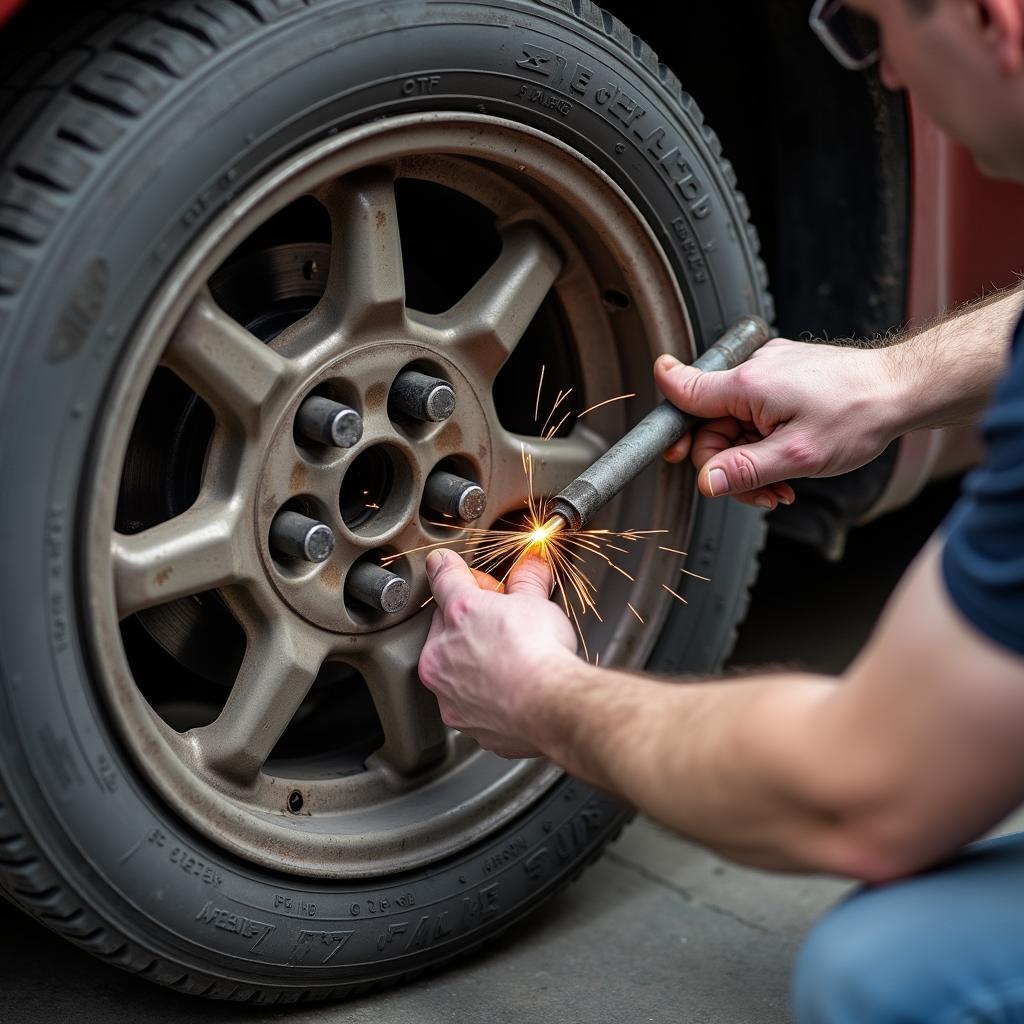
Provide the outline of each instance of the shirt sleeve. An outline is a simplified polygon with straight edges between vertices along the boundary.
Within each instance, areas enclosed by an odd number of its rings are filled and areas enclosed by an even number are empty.
[[[963,495],[944,525],[945,543],[942,560],[944,580],[951,598],[964,617],[983,634],[1013,652],[1024,655],[1024,335],[1024,328],[1019,327],[1009,370],[982,425],[987,454],[984,463],[966,478]]]

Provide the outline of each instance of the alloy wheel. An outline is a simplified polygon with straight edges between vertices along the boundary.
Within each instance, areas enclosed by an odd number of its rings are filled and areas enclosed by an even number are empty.
[[[241,195],[169,277],[137,333],[100,427],[88,504],[90,612],[102,693],[128,749],[152,785],[197,829],[241,857],[274,869],[327,878],[364,877],[422,866],[468,846],[511,819],[549,788],[560,773],[544,761],[505,762],[443,726],[434,699],[419,683],[415,666],[429,622],[423,546],[464,540],[460,508],[482,527],[513,517],[526,503],[523,448],[533,453],[536,492],[551,494],[587,465],[629,422],[628,404],[610,405],[542,440],[543,406],[571,388],[575,410],[627,391],[651,403],[650,363],[662,351],[692,359],[693,343],[682,298],[660,246],[634,205],[596,166],[560,142],[517,124],[481,115],[423,114],[371,123],[310,147]],[[652,543],[636,553],[628,580],[600,563],[593,570],[606,615],[585,620],[587,644],[607,661],[643,666],[665,614],[662,585],[677,571]],[[690,476],[660,472],[647,475],[606,511],[605,526],[666,527],[664,546],[685,545],[694,500]],[[457,490],[455,503],[442,508],[439,473]],[[547,397],[535,398],[540,365],[547,367]]]

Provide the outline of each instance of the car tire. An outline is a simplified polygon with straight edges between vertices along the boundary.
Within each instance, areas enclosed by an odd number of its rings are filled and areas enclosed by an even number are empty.
[[[580,153],[635,205],[663,249],[685,302],[698,349],[747,312],[773,318],[764,269],[734,174],[694,102],[650,46],[588,0],[494,0],[460,3],[264,0],[140,3],[65,13],[69,22],[54,39],[54,5],[30,6],[9,29],[8,51],[27,55],[8,77],[0,192],[0,475],[6,491],[0,523],[0,889],[31,916],[106,962],[186,992],[222,999],[284,1002],[346,995],[415,976],[489,940],[573,880],[620,830],[629,812],[607,796],[566,777],[480,839],[411,870],[357,878],[306,877],[246,859],[187,822],[154,787],[112,714],[98,680],[102,658],[89,625],[97,600],[84,564],[86,495],[98,475],[96,440],[117,380],[137,343],[135,329],[165,277],[207,225],[292,154],[342,132],[413,113],[451,111],[512,121]],[[762,516],[736,504],[694,500],[688,567],[702,577],[664,617],[647,667],[658,673],[709,673],[721,668],[743,617],[763,535]]]

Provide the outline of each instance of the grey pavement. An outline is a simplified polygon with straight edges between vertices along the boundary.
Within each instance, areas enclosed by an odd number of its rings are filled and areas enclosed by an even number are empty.
[[[216,1021],[286,1021],[290,1024],[478,1024],[596,1024],[649,1021],[679,1024],[781,1024],[789,1019],[787,990],[792,958],[809,926],[849,887],[835,880],[772,876],[730,865],[640,819],[583,878],[535,915],[509,931],[477,957],[407,988],[336,1005],[279,1010],[206,1003],[158,988],[98,963],[0,902],[0,1024],[38,1024],[66,1020],[89,1024],[139,1020],[159,1024]],[[951,492],[947,488],[913,508],[855,533],[843,563],[828,566],[806,551],[777,542],[769,546],[748,623],[742,633],[733,663],[747,665],[783,662],[820,670],[840,671],[864,640],[895,581],[940,517]]]

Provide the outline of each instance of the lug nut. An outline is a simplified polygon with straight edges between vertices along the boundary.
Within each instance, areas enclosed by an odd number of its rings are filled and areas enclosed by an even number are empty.
[[[407,605],[411,595],[410,586],[405,579],[372,562],[362,562],[351,568],[346,581],[346,592],[347,596],[372,609],[393,615],[402,611]]]
[[[334,549],[335,539],[332,530],[327,525],[296,512],[286,511],[279,513],[272,522],[270,530],[271,545],[281,554],[313,563],[322,563],[330,557]]]
[[[455,410],[456,398],[454,389],[447,381],[408,369],[399,375],[392,386],[389,402],[392,409],[414,419],[429,422],[441,422],[449,418]]]
[[[300,433],[310,440],[340,448],[351,448],[361,439],[363,431],[362,416],[354,409],[323,397],[313,396],[306,399],[296,415],[296,426]]]
[[[482,488],[473,482],[442,470],[436,470],[427,480],[424,491],[424,502],[433,511],[459,519],[465,522],[473,522],[480,518],[484,511],[486,503],[486,494]]]

